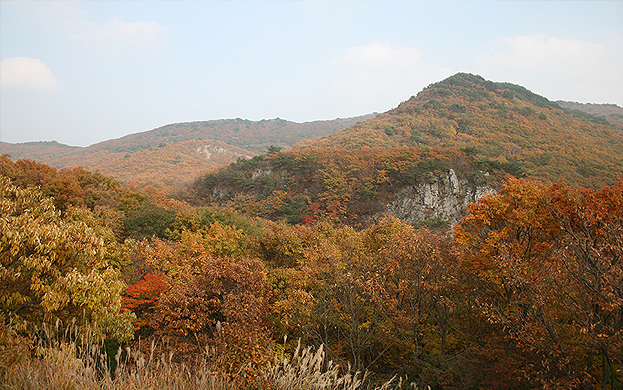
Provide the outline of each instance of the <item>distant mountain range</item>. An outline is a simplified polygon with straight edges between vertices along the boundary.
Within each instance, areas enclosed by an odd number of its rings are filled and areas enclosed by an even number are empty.
[[[374,117],[375,113],[358,117],[298,123],[277,118],[268,120],[254,121],[239,119],[218,120],[170,124],[162,127],[95,144],[88,147],[73,147],[54,142],[34,142],[14,144],[0,142],[0,154],[9,154],[14,159],[30,159],[58,168],[70,168],[76,166],[110,175],[120,180],[137,184],[141,186],[150,185],[166,192],[174,192],[185,183],[194,179],[201,173],[235,161],[239,158],[248,158],[264,151],[270,146],[288,148],[301,141],[324,136]]]
[[[563,101],[553,102],[518,85],[492,82],[471,74],[460,73],[427,87],[389,112],[342,119],[297,123],[277,118],[268,120],[252,121],[238,118],[173,124],[84,147],[72,147],[55,142],[35,142],[16,144],[0,142],[0,154],[10,154],[13,159],[31,159],[58,168],[82,167],[142,186],[150,185],[164,192],[175,192],[202,174],[236,161],[240,158],[247,159],[265,152],[270,145],[286,149],[333,148],[352,150],[367,148],[441,147],[463,149],[475,156],[502,164],[517,164],[531,177],[546,180],[565,180],[572,184],[596,186],[612,183],[623,170],[623,108],[610,104],[583,104]]]

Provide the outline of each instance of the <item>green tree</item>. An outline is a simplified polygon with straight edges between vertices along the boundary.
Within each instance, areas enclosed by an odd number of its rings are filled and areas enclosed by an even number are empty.
[[[284,148],[277,146],[273,145],[269,145],[267,149],[267,153],[265,154],[270,155],[275,154],[281,152],[281,150]]]
[[[166,209],[150,202],[146,202],[129,211],[127,218],[124,221],[124,227],[126,235],[131,238],[139,240],[148,239],[154,236],[162,238],[166,237],[166,231],[172,227],[175,220],[176,215],[175,211]]]

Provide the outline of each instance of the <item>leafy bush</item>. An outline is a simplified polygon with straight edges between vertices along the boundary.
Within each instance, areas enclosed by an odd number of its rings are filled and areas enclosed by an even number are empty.
[[[166,237],[166,231],[171,228],[175,220],[176,212],[156,205],[150,202],[145,202],[136,208],[129,211],[123,223],[126,236],[138,240],[140,240],[153,237],[153,236],[162,238]]]
[[[67,329],[74,321],[78,330],[83,331],[91,328],[94,323],[99,323],[99,333],[92,333],[92,337],[126,340],[132,337],[130,320],[132,316],[121,311],[121,294],[125,286],[109,262],[104,241],[97,231],[85,222],[91,217],[89,210],[74,211],[63,218],[53,205],[52,199],[44,197],[39,190],[31,187],[24,189],[14,186],[8,178],[0,175],[0,325],[7,323],[19,334],[28,335],[40,331],[45,324],[58,322],[61,330]]]
[[[396,133],[396,131],[393,126],[389,126],[384,129],[385,134],[387,134],[389,136],[395,135]]]

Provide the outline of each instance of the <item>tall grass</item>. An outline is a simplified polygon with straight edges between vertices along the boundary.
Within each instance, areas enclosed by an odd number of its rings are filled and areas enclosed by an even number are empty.
[[[128,349],[119,350],[115,357],[116,366],[111,373],[108,358],[101,345],[80,346],[77,341],[57,343],[52,346],[38,346],[33,353],[17,362],[0,367],[0,389],[79,389],[83,390],[94,389],[121,389],[128,390],[157,389],[170,390],[195,389],[228,390],[236,388],[227,379],[204,364],[197,367],[191,367],[171,361],[173,354],[157,356],[154,352],[156,348],[152,343],[150,355]]]
[[[206,358],[202,364],[191,367],[173,361],[172,354],[156,356],[156,347],[152,342],[149,354],[127,348],[116,353],[112,371],[102,344],[83,344],[79,340],[61,341],[51,338],[39,341],[34,349],[24,354],[26,346],[22,345],[21,352],[17,355],[11,354],[12,358],[0,360],[0,389],[74,389],[78,390],[103,389],[107,390],[118,389],[129,390],[150,389],[177,390],[187,389],[232,390],[240,388],[239,384],[214,370]],[[263,371],[264,380],[258,389],[291,390],[366,390],[370,389],[385,390],[403,388],[417,388],[412,384],[408,385],[401,380],[391,380],[374,387],[367,381],[368,375],[359,373],[353,374],[326,359],[324,348],[301,347],[300,342],[290,359],[283,352],[275,357],[275,361]]]
[[[302,349],[299,342],[291,360],[287,358],[282,354],[278,360],[270,367],[265,372],[265,376],[269,383],[273,384],[275,389],[280,390],[310,390],[321,389],[344,390],[358,390],[367,377],[358,373],[352,375],[348,369],[346,373],[341,372],[340,368],[331,361],[325,361],[325,353],[322,345],[314,352],[313,348],[309,347]]]
[[[287,358],[283,353],[275,361],[265,372],[265,377],[272,386],[271,388],[278,390],[358,390],[368,389],[383,390],[409,388],[417,389],[417,385],[404,383],[402,378],[393,378],[376,387],[367,384],[368,373],[360,373],[350,374],[350,366],[345,370],[332,362],[326,360],[326,354],[322,345],[314,351],[313,347],[301,348],[300,341],[291,359]]]

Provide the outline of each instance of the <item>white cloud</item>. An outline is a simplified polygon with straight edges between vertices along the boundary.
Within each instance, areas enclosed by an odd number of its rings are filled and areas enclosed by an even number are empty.
[[[530,72],[539,71],[552,71],[568,73],[579,75],[583,73],[588,73],[592,69],[598,68],[606,49],[603,45],[569,39],[549,38],[543,35],[504,37],[493,40],[491,49],[477,57],[477,64],[484,67],[501,67],[520,69]]]
[[[77,29],[78,31],[72,35],[72,38],[78,41],[90,44],[102,44],[123,45],[150,49],[158,47],[160,44],[166,41],[169,31],[167,27],[153,21],[124,22],[117,17],[115,17],[103,23],[98,23],[91,21],[84,21]]]
[[[434,64],[429,64],[422,60],[420,52],[414,48],[392,48],[389,44],[378,42],[373,42],[368,44],[350,48],[344,51],[343,55],[331,59],[329,63],[336,73],[331,84],[331,89],[337,101],[341,99],[353,106],[358,106],[360,112],[367,112],[372,109],[376,111],[388,109],[396,106],[400,102],[416,94],[433,80],[438,80],[451,74],[450,69]]]
[[[58,84],[50,69],[41,61],[37,59],[24,57],[13,57],[4,59],[0,64],[0,80],[3,86],[12,86],[40,90],[53,90],[57,88]]]
[[[476,70],[485,78],[506,81],[511,80],[551,99],[555,99],[601,102],[605,98],[615,102],[623,102],[623,61],[623,46],[620,39],[614,37],[599,44],[572,39],[564,39],[542,35],[530,35],[498,38],[490,42],[487,50],[475,57]]]

